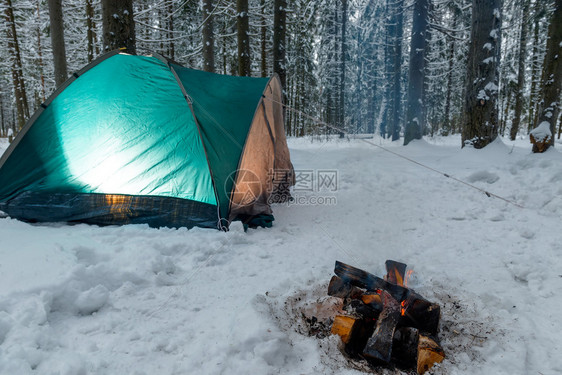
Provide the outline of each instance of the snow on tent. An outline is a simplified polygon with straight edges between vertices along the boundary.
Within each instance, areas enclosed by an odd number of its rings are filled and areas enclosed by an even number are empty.
[[[160,56],[139,56],[123,54],[116,51],[102,56],[75,74],[51,96],[31,118],[0,160],[0,210],[12,217],[31,222],[82,222],[103,225],[138,223],[146,223],[151,226],[190,227],[196,226],[226,229],[232,220],[240,219],[251,225],[270,226],[273,218],[269,202],[287,200],[290,185],[294,182],[294,174],[284,133],[281,89],[278,78],[231,77],[184,68]]]

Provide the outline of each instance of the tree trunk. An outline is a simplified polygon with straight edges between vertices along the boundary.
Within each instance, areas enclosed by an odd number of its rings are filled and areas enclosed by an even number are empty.
[[[424,115],[424,87],[425,65],[426,36],[428,24],[428,0],[416,0],[414,5],[413,18],[413,22],[411,34],[409,74],[407,113],[407,120],[404,138],[404,145],[415,139],[421,139],[423,130],[425,126]]]
[[[401,80],[402,41],[403,31],[403,15],[404,9],[403,0],[398,0],[395,2],[396,8],[394,11],[396,15],[395,18],[395,33],[393,43],[392,63],[393,77],[393,94],[394,110],[392,114],[392,120],[390,129],[393,142],[400,138],[400,116],[402,111]]]
[[[51,43],[53,55],[54,68],[55,82],[57,87],[63,84],[68,77],[64,37],[64,30],[61,0],[48,0],[50,23],[50,27]]]
[[[501,38],[501,0],[472,0],[472,26],[467,65],[467,91],[464,108],[465,118],[462,133],[462,146],[471,145],[478,149],[484,147],[493,141],[498,136],[498,114],[497,101],[499,81],[500,48]]]
[[[92,4],[92,0],[86,0],[86,15],[87,37],[87,51],[88,63],[93,61],[94,57],[95,35],[95,29],[94,31],[95,26],[94,17],[94,9]]]
[[[168,55],[170,59],[174,60],[175,58],[175,54],[174,31],[174,5],[173,1],[169,1],[167,9],[168,17],[168,28],[167,26],[168,32],[168,37],[169,41],[168,48]]]
[[[133,16],[133,0],[102,0],[102,15],[103,39],[104,53],[116,49],[125,48],[126,52],[130,54],[136,54],[135,26]]]
[[[338,101],[339,113],[338,123],[337,126],[341,129],[345,129],[345,93],[346,61],[347,57],[346,46],[346,39],[347,17],[347,0],[341,0],[342,19],[341,24],[340,67],[340,76]],[[340,138],[343,138],[345,136],[344,131],[339,133]]]
[[[212,0],[203,0],[203,11],[202,15],[203,19],[202,37],[203,41],[203,47],[202,51],[203,57],[203,67],[205,71],[210,72],[215,72],[214,45],[215,45],[213,15],[214,9],[214,5]]]
[[[526,46],[527,40],[527,28],[529,4],[529,0],[523,0],[521,22],[521,26],[519,43],[518,74],[516,94],[515,111],[510,132],[510,139],[515,141],[521,121],[521,116],[523,107],[524,95],[523,88],[524,90],[525,72]]]
[[[286,39],[286,14],[287,0],[274,0],[274,24],[273,47],[273,67],[274,73],[277,73],[281,82],[283,91],[286,92],[286,45],[285,47]]]
[[[545,56],[541,81],[541,100],[540,104],[538,126],[544,123],[548,124],[551,134],[550,141],[550,145],[554,147],[554,136],[556,133],[556,123],[562,106],[560,101],[562,90],[562,0],[556,0],[554,6],[555,8],[551,20],[548,31],[547,51]]]
[[[260,48],[261,52],[261,77],[267,77],[267,42],[266,38],[267,34],[267,20],[265,10],[265,0],[260,0],[261,13],[262,17],[261,18],[260,35],[261,33],[261,44]]]
[[[5,17],[8,26],[5,29],[7,34],[8,48],[11,58],[11,65],[12,81],[14,90],[17,116],[17,125],[14,130],[18,130],[22,128],[29,114],[29,110],[23,74],[23,68],[17,34],[14,14],[11,0],[6,0]]]
[[[237,28],[238,50],[238,76],[251,76],[250,42],[249,31],[249,15],[248,0],[237,0]]]
[[[448,60],[447,86],[444,119],[445,123],[443,135],[448,135],[454,133],[454,126],[452,126],[452,122],[450,114],[453,79],[454,58],[455,54],[455,38],[451,42],[448,53]],[[456,27],[456,21],[452,24]]]
[[[40,0],[38,0],[36,6],[38,23],[37,32],[38,61],[40,75],[41,87],[40,99],[43,103],[46,99],[46,92],[44,72],[43,54],[42,50],[41,33],[41,27],[40,4]]]
[[[530,95],[529,108],[528,131],[532,129],[535,122],[535,112],[537,108],[537,83],[539,79],[540,72],[539,61],[539,42],[540,16],[542,12],[541,6],[539,1],[536,1],[534,7],[533,15],[534,21],[534,26],[532,64],[532,71]]]

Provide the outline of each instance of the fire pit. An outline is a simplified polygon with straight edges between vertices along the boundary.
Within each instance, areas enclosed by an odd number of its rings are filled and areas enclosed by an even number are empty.
[[[331,333],[340,335],[345,353],[352,358],[362,358],[375,366],[395,366],[406,369],[416,369],[418,374],[423,374],[436,363],[440,362],[446,357],[437,338],[439,328],[440,306],[430,302],[408,287],[405,282],[410,273],[406,273],[406,264],[390,260],[386,260],[387,275],[382,279],[362,270],[337,261],[335,265],[335,274],[329,284],[328,295],[343,298],[343,307],[340,315],[336,315],[331,328]]]

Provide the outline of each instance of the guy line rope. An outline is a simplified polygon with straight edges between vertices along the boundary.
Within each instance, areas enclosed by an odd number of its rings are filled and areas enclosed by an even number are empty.
[[[482,193],[489,197],[494,197],[514,206],[524,209],[524,206],[516,202],[496,194],[487,191],[474,185],[443,172],[417,161],[393,151],[387,148],[365,139],[359,139],[368,144],[381,149],[395,156],[403,159],[414,164],[439,174],[445,177],[465,185]],[[286,109],[299,114],[313,121],[318,124],[323,125],[338,132],[345,133],[349,133],[349,132],[311,116],[297,109],[291,107],[283,103],[267,97],[263,95],[264,98],[273,102],[281,105]]]

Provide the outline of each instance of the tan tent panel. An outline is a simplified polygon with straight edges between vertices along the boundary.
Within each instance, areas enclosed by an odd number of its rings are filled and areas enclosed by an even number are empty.
[[[230,221],[236,218],[241,218],[273,214],[269,203],[282,203],[291,199],[289,189],[294,183],[294,170],[291,161],[284,130],[282,95],[279,77],[275,76],[268,83],[258,106],[253,120],[235,181],[235,187],[231,196]]]

